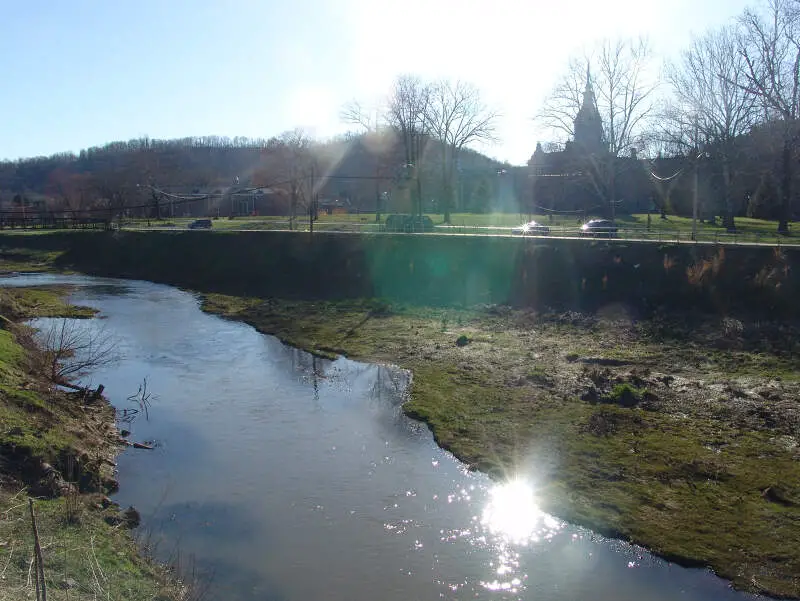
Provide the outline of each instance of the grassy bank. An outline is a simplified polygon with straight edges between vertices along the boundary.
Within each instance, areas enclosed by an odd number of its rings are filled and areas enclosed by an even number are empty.
[[[167,600],[180,598],[181,588],[165,569],[140,556],[125,524],[132,518],[122,518],[118,508],[103,495],[117,487],[113,477],[114,460],[120,446],[113,410],[104,399],[89,401],[80,393],[60,392],[46,379],[43,354],[34,344],[30,329],[18,322],[33,317],[91,317],[92,309],[65,304],[63,298],[70,288],[62,287],[0,289],[0,466],[0,601],[36,598],[30,572],[33,555],[33,538],[27,497],[36,497],[35,508],[49,599]]]
[[[17,272],[41,272],[53,270],[55,262],[63,254],[63,250],[47,250],[9,247],[0,247],[0,276]]]
[[[204,309],[231,318],[243,320],[294,345],[328,356],[339,352],[356,359],[394,363],[413,371],[413,384],[405,412],[428,423],[438,443],[469,464],[500,479],[518,471],[535,480],[543,507],[559,517],[638,542],[662,555],[688,565],[708,565],[741,588],[776,595],[800,597],[800,452],[796,443],[800,424],[797,327],[709,317],[695,320],[659,318],[637,323],[623,312],[596,317],[575,313],[543,315],[497,308],[480,311],[411,308],[366,301],[318,302],[265,300],[209,294],[204,297]]]

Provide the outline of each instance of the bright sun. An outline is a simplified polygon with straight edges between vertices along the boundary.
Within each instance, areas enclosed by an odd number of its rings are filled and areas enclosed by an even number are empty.
[[[540,510],[532,487],[523,480],[516,479],[505,483],[496,485],[490,492],[490,499],[482,515],[482,524],[488,528],[490,532],[504,538],[509,542],[522,544],[532,541],[536,541],[547,533],[559,528],[559,522]]]

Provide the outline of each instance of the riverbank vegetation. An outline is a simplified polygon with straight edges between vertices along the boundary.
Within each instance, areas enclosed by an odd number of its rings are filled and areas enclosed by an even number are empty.
[[[64,251],[58,250],[51,251],[31,248],[4,247],[0,248],[0,275],[23,272],[29,273],[51,271],[56,260]]]
[[[0,474],[0,601],[35,599],[36,580],[34,568],[34,541],[28,498],[33,497],[47,595],[51,599],[169,600],[187,598],[187,589],[164,568],[140,554],[128,528],[139,522],[135,511],[122,511],[104,495],[116,489],[113,470],[120,443],[113,409],[104,399],[78,392],[67,393],[55,388],[49,376],[47,357],[34,341],[31,329],[20,322],[33,317],[92,317],[94,310],[64,303],[64,296],[71,290],[64,286],[29,288],[0,288]]]
[[[543,508],[557,516],[604,533],[632,540],[685,565],[707,565],[740,588],[779,596],[800,597],[800,450],[797,439],[800,422],[800,376],[797,369],[800,327],[793,323],[745,322],[730,318],[658,314],[639,322],[619,307],[598,313],[537,313],[493,306],[473,310],[429,309],[373,301],[321,302],[267,300],[210,294],[202,296],[204,310],[246,322],[291,344],[330,358],[340,353],[352,358],[396,364],[413,372],[413,382],[405,411],[429,424],[438,443],[470,465],[500,479],[518,471],[535,481]]]

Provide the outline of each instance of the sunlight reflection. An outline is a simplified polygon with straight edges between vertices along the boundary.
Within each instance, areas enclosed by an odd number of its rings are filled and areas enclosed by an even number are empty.
[[[516,479],[502,484],[495,485],[490,492],[490,499],[483,512],[481,522],[491,533],[501,537],[508,543],[524,544],[550,538],[561,528],[560,522],[539,509],[533,489],[526,481]]]

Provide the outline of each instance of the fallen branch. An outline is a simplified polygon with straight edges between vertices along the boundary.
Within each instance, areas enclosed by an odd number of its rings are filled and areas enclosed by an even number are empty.
[[[120,444],[138,449],[152,450],[155,448],[153,445],[149,445],[145,443],[133,442],[120,438],[119,441]]]
[[[82,392],[86,392],[88,388],[69,383],[67,382],[58,382],[58,385],[68,388],[75,391]]]

